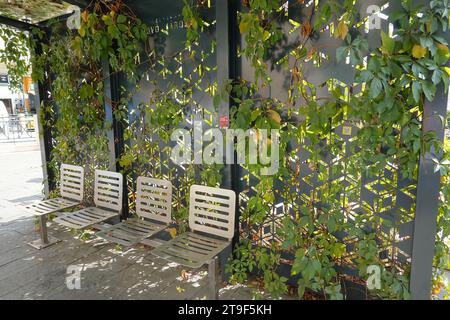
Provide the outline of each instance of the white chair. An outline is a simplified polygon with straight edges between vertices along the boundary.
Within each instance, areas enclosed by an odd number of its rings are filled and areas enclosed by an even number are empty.
[[[152,250],[152,254],[178,264],[193,268],[199,268],[205,264],[209,264],[209,268],[210,286],[212,298],[217,299],[218,295],[216,286],[217,264],[217,257],[225,248],[229,246],[234,235],[236,194],[231,190],[195,185],[190,188],[189,225],[191,232],[187,232],[163,244]]]
[[[48,236],[46,223],[48,214],[54,213],[62,210],[71,208],[81,204],[83,200],[84,190],[84,169],[79,166],[70,165],[62,163],[60,171],[60,191],[61,197],[42,201],[25,207],[29,211],[39,218],[40,228],[40,239],[28,243],[35,248],[40,249],[47,247],[59,241],[58,239]]]
[[[53,221],[59,224],[74,229],[83,229],[98,223],[106,221],[121,214],[122,208],[123,186],[123,176],[119,173],[100,170],[96,170],[95,173],[94,198],[95,207],[90,207],[59,216]]]
[[[144,177],[138,177],[137,181],[136,200],[136,212],[137,218],[130,218],[117,224],[96,233],[97,236],[111,242],[126,246],[130,246],[134,245],[166,228],[171,223],[172,193],[172,185],[170,181],[163,180]]]

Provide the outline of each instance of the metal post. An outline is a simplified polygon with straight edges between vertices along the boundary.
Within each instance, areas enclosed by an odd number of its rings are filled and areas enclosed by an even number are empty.
[[[46,248],[61,241],[61,240],[54,237],[48,235],[47,222],[47,214],[44,214],[39,216],[40,237],[41,238],[28,243],[29,245],[38,250]]]
[[[217,48],[216,52],[217,76],[218,89],[219,91],[223,90],[230,77],[230,71],[229,64],[230,58],[229,23],[229,4],[227,0],[218,0],[215,4],[216,26],[216,30]],[[229,103],[222,100],[218,108],[219,128],[223,129],[223,133],[229,126]],[[209,266],[210,288],[210,299],[217,300],[216,277],[216,257],[211,262]],[[233,183],[232,174],[232,169],[233,165],[228,164],[224,161],[225,165],[222,171],[222,177],[223,175],[221,186],[223,188],[231,189]],[[227,260],[230,253],[231,252],[225,251],[220,254],[221,265],[225,266]],[[225,276],[225,269],[222,270],[222,275]],[[226,143],[227,148],[231,147]]]
[[[114,141],[114,148],[109,151],[114,152],[114,157],[115,167],[117,172],[123,170],[118,161],[119,157],[123,154],[125,150],[124,129],[124,125],[121,119],[117,119],[114,115],[114,110],[118,105],[121,98],[120,90],[121,76],[121,72],[110,73],[110,99],[111,97],[110,111],[112,115],[112,125]],[[121,219],[125,219],[129,217],[128,196],[128,191],[127,176],[125,172],[121,172],[123,173],[123,199]],[[112,72],[111,68],[108,69]]]
[[[240,43],[240,32],[238,28],[238,20],[237,13],[240,8],[241,2],[237,0],[229,0],[228,15],[228,28],[229,32],[228,37],[230,45],[229,66],[229,71],[230,79],[237,80],[241,74],[241,67],[238,55],[238,46]],[[240,174],[240,166],[237,162],[237,154],[235,151],[234,158],[234,163],[231,167],[231,187],[236,193],[237,197],[235,211],[236,216],[235,219],[235,229],[234,236],[232,240],[232,250],[235,244],[239,242],[239,226],[240,214],[239,210],[240,206],[239,201],[239,195],[241,191]]]
[[[220,39],[217,43],[217,80],[219,90],[223,90],[227,82],[231,79],[237,79],[239,72],[239,66],[237,53],[237,49],[239,34],[237,19],[237,12],[240,1],[234,0],[218,0],[215,5],[216,17],[216,39]],[[226,164],[222,172],[223,176],[222,187],[233,190],[239,195],[239,165],[236,164],[236,154],[234,151],[234,164]],[[221,101],[218,112],[220,128],[225,129],[229,127],[229,114],[230,102]],[[236,202],[235,212],[236,216],[235,221],[235,235],[233,239],[233,244],[230,249],[232,250],[233,246],[239,240],[239,198]],[[230,254],[230,250],[226,249],[220,256],[223,277],[226,276],[224,267],[227,259]]]
[[[113,171],[117,171],[116,162],[116,155],[115,140],[114,131],[112,127],[107,132],[108,143],[109,155],[109,170]],[[113,110],[112,101],[109,99],[105,99],[104,107],[105,109],[105,121],[112,124],[114,120],[113,117],[113,113],[112,108]],[[105,81],[104,86],[104,93],[105,97],[112,97],[111,88],[111,81]],[[104,78],[108,78],[110,73],[110,67],[107,60],[102,62],[103,74]]]
[[[43,172],[44,189],[46,199],[49,195],[49,192],[56,188],[56,182],[53,170],[50,168],[51,154],[53,148],[51,127],[47,125],[51,119],[49,114],[45,113],[43,122],[40,121],[38,116],[38,126],[41,154],[43,164],[42,168]],[[37,103],[36,110],[38,114],[42,112],[41,110],[42,106],[49,106],[51,102],[50,94],[51,90],[51,86],[50,71],[47,64],[45,68],[44,79],[41,83],[34,85],[38,87],[36,91],[38,94],[37,99],[40,103]],[[39,55],[43,54],[41,41],[36,41],[35,51],[30,54]],[[46,31],[44,41],[48,41],[49,34]]]
[[[218,279],[220,275],[219,274],[218,259],[219,258],[215,257],[210,261],[208,268],[209,286],[209,298],[212,300],[218,300],[219,296],[217,279]]]
[[[39,220],[40,224],[40,232],[42,244],[47,244],[49,243],[47,226],[46,227],[47,217],[46,215],[42,215]]]
[[[217,50],[216,56],[217,58],[217,81],[219,91],[224,90],[226,84],[230,78],[230,48],[229,33],[229,5],[227,0],[218,0],[215,5],[216,13],[216,28]],[[227,128],[229,125],[229,103],[222,100],[218,108],[219,118],[219,123],[221,128]]]
[[[440,176],[439,172],[435,172],[435,165],[431,157],[440,157],[440,150],[433,150],[429,153],[427,153],[420,158],[415,217],[411,267],[410,286],[411,298],[415,300],[428,300],[431,296],[432,280],[433,260],[435,248],[435,239],[437,228],[437,220],[440,185]],[[424,106],[423,125],[422,129],[423,133],[434,131],[438,140],[443,141],[445,130],[443,120],[446,117],[448,98],[444,93],[444,88],[440,86],[434,101],[431,103],[427,101]]]

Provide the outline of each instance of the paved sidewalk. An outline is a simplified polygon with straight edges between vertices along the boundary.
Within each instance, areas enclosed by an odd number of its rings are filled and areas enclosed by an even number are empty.
[[[41,155],[39,145],[34,138],[19,142],[5,141],[0,141],[0,223],[9,222],[28,215],[20,206],[26,205],[43,198],[42,192],[43,188],[42,181],[42,166]]]
[[[86,241],[81,240],[66,229],[51,223],[49,229],[51,235],[60,238],[61,242],[42,250],[36,250],[25,243],[39,237],[34,228],[34,219],[30,218],[22,218],[6,224],[0,224],[0,300],[20,299],[45,300],[74,299],[78,300],[91,299],[161,299],[165,300],[204,299],[208,297],[208,279],[206,266],[194,271],[151,255],[150,248],[140,246],[119,250],[112,244],[94,237]],[[220,299],[251,299],[251,289],[242,286],[227,286],[223,283],[219,293]],[[80,289],[67,287],[68,270],[81,270]]]
[[[0,223],[7,222],[22,217],[27,216],[27,214],[21,207],[21,205],[26,205],[43,198],[43,194],[41,158],[39,145],[34,138],[21,141],[10,141],[0,140]]]

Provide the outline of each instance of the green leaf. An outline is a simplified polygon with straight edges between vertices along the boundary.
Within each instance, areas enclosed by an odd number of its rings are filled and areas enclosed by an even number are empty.
[[[370,95],[371,98],[375,98],[379,96],[382,90],[382,83],[380,79],[378,78],[374,78],[371,82],[369,95]]]
[[[102,22],[103,20],[105,24],[108,25],[108,26],[112,24],[111,16],[109,15],[103,15],[102,18]]]
[[[446,64],[449,58],[450,54],[449,50],[447,46],[442,44],[438,44],[437,46],[437,50],[433,58],[435,62],[439,65],[442,65]]]
[[[420,40],[420,45],[425,48],[429,48],[430,49],[434,44],[434,42],[432,38],[430,37],[421,37]]]
[[[82,84],[80,91],[80,97],[83,99],[87,99],[92,97],[94,92],[93,88],[90,84],[84,83]]]
[[[128,31],[128,27],[124,24],[118,24],[117,26],[120,31],[122,32],[126,32]]]
[[[336,51],[336,57],[337,63],[339,63],[345,59],[347,55],[347,52],[348,48],[346,47],[339,47]]]
[[[418,104],[420,101],[421,94],[422,92],[422,87],[420,82],[416,81],[414,81],[412,85],[412,90],[414,99]]]
[[[436,85],[431,82],[427,81],[424,81],[422,85],[423,91],[428,101],[433,101],[437,90]]]
[[[447,93],[448,89],[450,85],[450,79],[449,75],[445,72],[443,72],[441,78],[443,82],[444,88],[445,93]]]
[[[305,281],[302,279],[301,278],[298,282],[298,296],[299,298],[303,298],[305,291],[306,287],[305,285]]]
[[[387,55],[392,55],[394,51],[395,47],[395,40],[393,39],[388,35],[382,31],[381,32],[382,45],[381,50],[382,52]]]
[[[368,70],[365,70],[361,72],[360,77],[363,83],[364,82],[368,82],[373,79],[374,76],[373,73]]]
[[[436,85],[438,85],[440,83],[443,73],[444,72],[439,69],[436,69],[433,73],[432,78],[432,82]]]
[[[117,23],[119,24],[123,24],[125,23],[127,19],[124,15],[120,14],[119,14],[117,18]]]
[[[369,59],[368,68],[368,70],[372,71],[374,73],[378,73],[379,71],[381,66],[380,61],[377,57],[371,57],[373,58]]]

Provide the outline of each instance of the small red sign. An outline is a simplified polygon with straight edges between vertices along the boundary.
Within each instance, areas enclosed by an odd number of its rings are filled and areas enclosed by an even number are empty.
[[[220,128],[228,128],[229,124],[229,117],[227,116],[220,116],[219,123]]]

